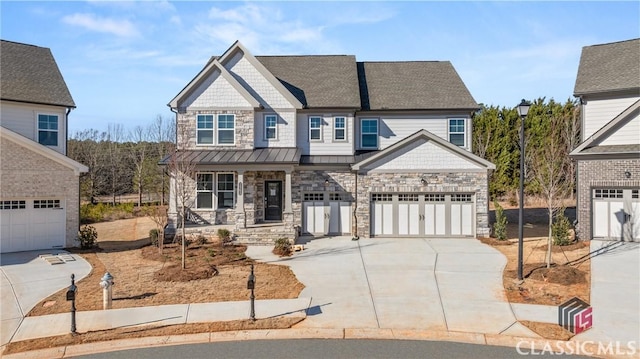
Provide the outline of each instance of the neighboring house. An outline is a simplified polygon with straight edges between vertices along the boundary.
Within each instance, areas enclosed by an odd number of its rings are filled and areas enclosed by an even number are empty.
[[[640,241],[640,39],[583,47],[574,91],[574,95],[580,98],[582,118],[581,144],[571,153],[572,158],[577,161],[577,205],[578,235],[583,239],[602,239],[632,241]]]
[[[67,143],[67,117],[75,105],[51,52],[48,48],[0,40],[0,220],[1,224],[0,241],[0,253],[31,250],[70,247],[75,245],[79,224],[79,173],[88,171],[87,167],[65,156]]]
[[[354,56],[254,56],[237,41],[222,56],[212,58],[200,72],[168,105],[176,114],[179,150],[196,167],[195,180],[189,218],[196,218],[202,223],[235,225],[234,234],[242,241],[272,240],[281,237],[294,238],[298,235],[349,235],[361,237],[465,237],[488,236],[488,173],[494,165],[471,153],[471,116],[479,107],[451,64],[446,61],[384,62],[357,62]],[[180,214],[172,185],[169,230],[175,229]]]

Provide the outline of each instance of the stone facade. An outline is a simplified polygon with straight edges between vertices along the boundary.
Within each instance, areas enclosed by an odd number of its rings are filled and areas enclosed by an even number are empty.
[[[591,217],[592,201],[592,189],[597,188],[640,188],[640,159],[622,159],[618,160],[605,159],[601,160],[577,160],[578,179],[577,196],[577,227],[578,237],[582,240],[588,240],[592,239]],[[631,174],[629,178],[625,178],[625,171]]]
[[[76,239],[79,227],[79,178],[72,169],[15,143],[9,140],[1,139],[0,152],[2,156],[0,162],[0,199],[4,200],[13,199],[60,199],[64,201],[66,216],[66,235],[65,242],[67,247],[77,246]]]
[[[473,172],[469,173],[434,173],[427,175],[420,173],[378,173],[358,174],[358,187],[356,212],[357,222],[357,235],[361,237],[370,237],[370,193],[383,192],[389,193],[400,192],[443,193],[475,193],[476,235],[480,237],[489,237],[490,231],[488,213],[488,181],[486,172]],[[426,179],[426,184],[422,184],[421,178]]]
[[[252,150],[254,147],[254,112],[251,110],[204,110],[193,111],[183,110],[179,112],[177,121],[178,147],[193,150],[222,150],[239,149]],[[235,145],[196,145],[196,119],[198,114],[210,114],[214,115],[223,114],[235,114]]]

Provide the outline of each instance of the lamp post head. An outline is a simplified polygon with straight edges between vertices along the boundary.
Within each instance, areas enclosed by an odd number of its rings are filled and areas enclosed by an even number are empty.
[[[524,118],[525,117],[527,116],[531,103],[526,101],[527,100],[522,99],[520,104],[517,107],[518,112],[519,116]]]

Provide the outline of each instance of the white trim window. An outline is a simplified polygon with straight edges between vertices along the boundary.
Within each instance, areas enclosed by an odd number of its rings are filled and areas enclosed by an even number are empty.
[[[361,119],[361,148],[367,148],[378,149],[378,119]]]
[[[313,116],[314,117],[309,117],[309,140],[312,141],[321,141],[322,139],[322,130],[321,132],[322,119],[321,117]]]
[[[345,141],[346,139],[346,117],[335,117],[334,120],[334,140],[337,141]]]
[[[235,144],[235,115],[231,114],[219,114],[217,117],[217,145],[231,145]]]
[[[59,128],[58,115],[42,114],[38,114],[38,142],[43,145],[48,146],[58,146],[58,140]]]
[[[214,116],[209,114],[207,115],[197,115],[196,123],[196,140],[198,145],[214,145]]]
[[[465,119],[451,118],[449,120],[449,142],[455,145],[462,147],[466,147],[466,142]]]
[[[214,173],[196,173],[196,209],[213,209],[213,183]]]
[[[217,209],[230,208],[234,207],[234,173],[217,173],[217,189],[216,193],[217,199]]]
[[[275,115],[265,115],[264,119],[265,133],[265,139],[268,140],[277,140],[277,116]]]

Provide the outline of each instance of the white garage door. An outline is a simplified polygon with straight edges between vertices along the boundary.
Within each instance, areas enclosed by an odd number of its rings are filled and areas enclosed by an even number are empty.
[[[1,229],[0,238],[0,251],[4,253],[42,249],[61,248],[65,247],[66,227],[66,214],[63,201],[58,199],[38,199],[36,200],[8,200],[0,202],[0,225]]]
[[[351,202],[348,200],[350,195],[343,193],[333,193],[314,192],[303,194],[302,233],[319,235],[328,234],[332,235],[351,234]]]
[[[635,241],[640,240],[640,191],[636,189],[625,189],[606,188],[602,189],[594,189],[592,197],[593,238],[600,239]]]
[[[466,237],[474,235],[475,221],[473,194],[448,194],[392,193],[372,193],[371,198],[371,235],[381,237],[405,237],[409,236],[416,237]]]

